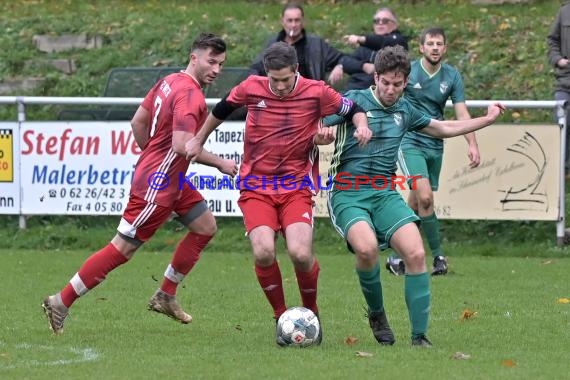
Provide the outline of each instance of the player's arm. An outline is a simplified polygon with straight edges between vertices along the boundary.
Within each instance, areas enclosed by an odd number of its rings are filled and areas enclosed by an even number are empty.
[[[351,123],[355,128],[354,136],[361,146],[366,145],[372,136],[372,131],[369,129],[366,114],[363,108],[347,96],[342,96],[339,108],[335,113],[325,117],[322,121],[323,126],[328,127],[338,125],[346,126],[345,121],[351,121]]]
[[[480,155],[477,142],[475,133],[474,132],[463,135],[468,143],[468,157],[470,161],[470,167],[472,168],[477,167],[480,163]],[[459,102],[454,104],[455,113],[457,120],[467,120],[471,118],[466,105],[464,102]]]
[[[494,103],[488,107],[486,116],[465,120],[444,120],[430,119],[428,126],[422,129],[422,132],[434,137],[441,138],[447,138],[467,134],[483,128],[492,124],[505,110],[505,106],[500,103]]]
[[[355,102],[350,99],[346,97],[342,97],[342,104],[339,110],[336,114],[345,118],[345,120],[351,120],[355,128],[354,136],[358,141],[360,146],[366,145],[372,136],[372,132],[369,128],[367,119],[366,114],[363,108]]]
[[[204,149],[200,153],[196,158],[196,162],[209,166],[214,167],[223,173],[229,175],[233,177],[238,173],[238,167],[237,163],[233,160],[229,159],[225,159]]]
[[[217,155],[203,149],[196,157],[194,161],[209,166],[214,167],[223,173],[233,176],[237,173],[237,163],[233,160],[225,159]],[[193,133],[177,130],[173,130],[172,146],[175,153],[185,156],[186,154],[186,144],[195,137]]]
[[[150,112],[140,105],[131,120],[131,126],[134,138],[140,149],[143,150],[147,144],[149,139],[150,119]]]
[[[335,141],[336,135],[336,129],[333,127],[329,127],[324,125],[322,120],[320,120],[317,132],[313,139],[314,144],[319,145],[326,145],[330,144]]]
[[[199,156],[208,137],[235,109],[239,108],[239,105],[227,101],[227,96],[215,105],[213,110],[208,116],[202,127],[194,137],[185,144],[184,153],[187,159],[194,161]]]

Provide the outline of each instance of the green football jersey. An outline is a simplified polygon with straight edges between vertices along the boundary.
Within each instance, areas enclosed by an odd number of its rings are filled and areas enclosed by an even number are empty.
[[[340,189],[337,185],[341,184],[345,189],[351,188],[347,184],[357,176],[363,176],[370,179],[379,176],[375,181],[377,188],[382,186],[383,181],[382,177],[390,179],[396,173],[396,164],[398,151],[402,138],[407,131],[414,131],[425,127],[430,123],[431,119],[412,106],[408,100],[402,97],[396,103],[389,107],[384,107],[375,96],[375,86],[366,89],[349,91],[344,95],[361,106],[366,113],[369,127],[372,132],[372,137],[366,146],[360,147],[354,136],[355,128],[351,121],[347,121],[336,115],[328,116],[323,120],[326,125],[338,125],[334,151],[328,175],[335,180],[335,188]],[[373,188],[372,184],[361,184],[358,188]]]
[[[460,73],[450,65],[443,63],[437,72],[431,75],[424,69],[421,63],[421,59],[412,61],[411,69],[404,95],[415,107],[427,115],[434,119],[443,120],[445,104],[449,98],[454,103],[465,102],[464,87]],[[404,138],[402,142],[402,149],[411,148],[429,149],[443,151],[443,140],[426,135],[419,132],[409,132]]]

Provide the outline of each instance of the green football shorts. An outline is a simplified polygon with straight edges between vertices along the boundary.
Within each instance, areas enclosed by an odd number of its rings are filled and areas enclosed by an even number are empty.
[[[387,249],[390,245],[389,243],[392,236],[397,229],[406,224],[413,222],[419,224],[419,218],[408,206],[401,196],[397,191],[381,191],[373,189],[361,189],[357,190],[338,190],[329,192],[328,199],[328,206],[330,218],[332,223],[341,236],[346,239],[347,233],[351,226],[360,221],[366,221],[375,232],[380,249]]]
[[[422,150],[418,149],[408,149],[404,150],[400,149],[398,152],[398,164],[400,169],[405,176],[420,176],[429,179],[430,184],[433,191],[437,191],[439,184],[439,178],[441,170],[443,157],[443,152],[434,150],[426,149]],[[411,179],[407,181],[410,189],[412,185]]]

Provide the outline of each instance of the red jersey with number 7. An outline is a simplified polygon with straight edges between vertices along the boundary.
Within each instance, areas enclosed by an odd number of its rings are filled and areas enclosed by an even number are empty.
[[[352,103],[322,81],[311,80],[298,75],[295,86],[291,93],[281,97],[272,92],[269,85],[269,78],[252,75],[231,90],[226,100],[233,104],[246,105],[248,112],[246,120],[243,161],[240,167],[240,190],[251,190],[267,194],[281,194],[307,187],[307,180],[312,181],[314,194],[318,191],[318,150],[313,141],[322,117],[337,113],[343,116],[351,109]]]
[[[151,119],[150,138],[137,162],[131,187],[131,193],[144,199],[148,202],[162,206],[169,207],[178,199],[181,187],[179,185],[179,174],[187,172],[189,161],[184,157],[174,152],[172,146],[172,139],[173,131],[183,131],[195,134],[203,125],[208,113],[204,95],[197,81],[186,72],[172,73],[156,83],[146,96],[141,106],[150,112]]]

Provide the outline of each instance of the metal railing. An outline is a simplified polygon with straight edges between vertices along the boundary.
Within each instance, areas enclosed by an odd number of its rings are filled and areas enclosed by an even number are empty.
[[[560,193],[559,202],[559,212],[560,214],[556,229],[557,235],[557,245],[560,246],[564,245],[565,235],[565,179],[566,123],[567,105],[565,101],[558,101],[550,100],[546,101],[512,100],[467,100],[466,104],[468,108],[484,108],[494,103],[500,102],[508,108],[545,109],[550,109],[555,110],[560,128],[560,150],[561,154],[559,180],[559,189]],[[26,105],[138,105],[142,103],[142,98],[85,97],[49,97],[27,96],[0,96],[0,104],[11,105],[17,105],[17,118],[18,122],[22,122],[26,121]],[[205,100],[208,106],[212,106],[221,100],[217,98],[209,98]],[[20,215],[20,228],[25,228],[26,224],[24,215]],[[452,103],[448,101],[445,107],[452,107]]]

